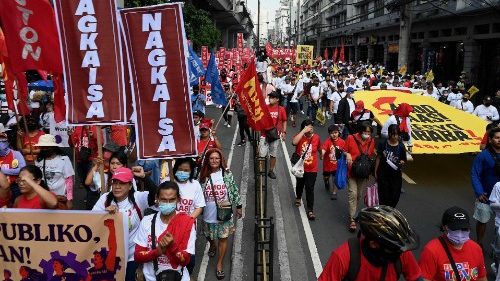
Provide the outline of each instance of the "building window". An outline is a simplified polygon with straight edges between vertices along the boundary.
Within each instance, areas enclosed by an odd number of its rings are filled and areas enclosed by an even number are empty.
[[[375,10],[374,15],[375,17],[379,17],[384,15],[384,9],[385,11],[384,5],[384,1],[382,0],[375,0]]]
[[[359,16],[361,21],[367,20],[368,18],[369,13],[368,10],[368,3],[367,3],[365,4],[364,4],[360,6],[359,5],[359,9],[360,15]]]

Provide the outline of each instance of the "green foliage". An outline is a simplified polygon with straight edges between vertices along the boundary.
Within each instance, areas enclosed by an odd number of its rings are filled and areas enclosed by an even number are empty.
[[[186,35],[191,41],[195,50],[200,50],[203,45],[207,46],[210,48],[216,47],[220,40],[221,34],[212,20],[209,12],[199,9],[192,5],[186,3],[184,6],[184,19]],[[167,0],[125,0],[125,8],[144,6],[155,5],[170,2]]]

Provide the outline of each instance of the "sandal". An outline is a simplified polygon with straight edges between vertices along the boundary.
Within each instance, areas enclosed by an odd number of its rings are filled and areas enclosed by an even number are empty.
[[[315,220],[315,218],[316,218],[314,213],[313,211],[309,211],[307,215],[308,219],[311,220]]]
[[[295,205],[296,207],[300,207],[301,205],[301,199],[295,199]]]
[[[223,270],[216,270],[216,276],[217,280],[221,280],[225,278],[225,274]]]
[[[354,232],[356,231],[357,227],[356,223],[355,221],[351,221],[349,227],[349,232],[355,233]]]
[[[210,257],[214,257],[216,253],[216,247],[210,247],[208,252],[208,256]]]

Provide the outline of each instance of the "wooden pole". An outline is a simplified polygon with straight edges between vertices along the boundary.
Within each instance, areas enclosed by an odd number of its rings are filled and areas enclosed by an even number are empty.
[[[99,159],[103,159],[102,137],[102,132],[101,127],[102,126],[96,125],[96,134],[97,140],[98,154]],[[104,171],[104,162],[103,164],[99,166],[99,170],[101,185],[101,194],[108,192],[108,188],[105,182]]]
[[[167,161],[168,171],[169,169],[168,173],[169,171],[169,177],[170,181],[174,181],[175,180],[173,170],[173,161],[174,160],[170,159],[165,160]]]

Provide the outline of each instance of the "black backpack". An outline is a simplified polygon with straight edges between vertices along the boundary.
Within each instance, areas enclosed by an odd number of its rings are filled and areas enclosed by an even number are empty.
[[[350,256],[349,265],[347,274],[342,281],[355,281],[358,274],[361,266],[361,250],[360,243],[358,237],[352,237],[348,239],[348,243]],[[399,258],[394,264],[396,275],[396,280],[399,280],[402,272],[402,264]],[[380,280],[385,280],[385,275],[384,270],[382,272],[384,278]]]
[[[375,160],[374,158],[369,156],[367,152],[369,151],[363,152],[361,145],[354,135],[353,137],[356,143],[361,154],[354,161],[352,165],[352,171],[354,176],[359,179],[366,179],[373,173],[375,166]],[[373,138],[368,145],[368,151],[372,144],[373,142]]]
[[[402,132],[401,130],[400,135],[401,133],[401,139],[404,141],[408,141],[410,140],[410,136],[408,132]],[[398,116],[395,116],[398,127],[400,126],[400,120]]]

